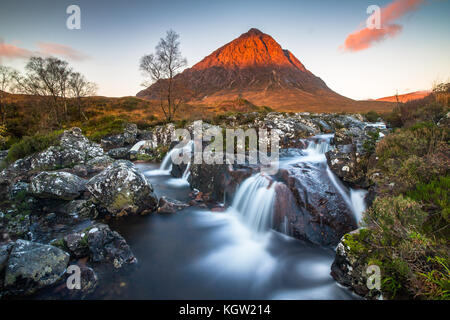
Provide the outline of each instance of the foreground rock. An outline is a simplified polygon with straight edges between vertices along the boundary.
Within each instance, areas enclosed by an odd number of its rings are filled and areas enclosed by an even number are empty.
[[[30,192],[35,196],[39,198],[43,198],[67,200],[72,200],[80,196],[80,195],[85,189],[85,181],[77,176],[66,172],[44,172],[46,171],[40,173],[31,180],[30,187]]]
[[[143,174],[135,168],[132,162],[122,160],[114,163],[107,168],[102,172],[92,178],[87,182],[86,187],[95,199],[99,206],[104,207],[108,212],[114,216],[119,216],[132,213],[144,214],[156,210],[158,201],[156,196],[153,192],[153,188]]]
[[[4,288],[7,293],[15,295],[20,294],[31,294],[39,289],[53,284],[59,280],[64,274],[69,261],[69,255],[62,250],[53,246],[22,240],[17,240],[12,247],[8,260],[5,272]]]
[[[90,261],[96,263],[111,263],[117,270],[125,265],[133,264],[137,263],[137,260],[123,237],[116,232],[111,230],[108,225],[97,223],[85,231],[71,234],[64,237],[64,246],[73,258],[79,259],[77,258],[89,257]]]
[[[364,232],[370,232],[366,229],[358,229],[344,236],[336,247],[336,256],[331,268],[331,274],[336,281],[345,286],[359,295],[369,299],[378,299],[382,298],[382,292],[376,289],[369,289],[367,285],[368,276],[367,269],[369,265],[365,261],[363,252],[360,252],[361,248],[364,251],[360,238],[364,238]]]

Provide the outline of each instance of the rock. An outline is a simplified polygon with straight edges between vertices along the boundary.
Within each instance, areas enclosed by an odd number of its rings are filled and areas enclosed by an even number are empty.
[[[163,196],[159,199],[158,208],[158,213],[175,213],[187,207],[189,207],[189,205],[180,201],[172,199],[169,199]]]
[[[32,179],[30,185],[30,192],[35,196],[41,198],[55,199],[68,200],[72,200],[80,196],[85,189],[85,181],[77,176],[66,172],[49,172],[43,171]]]
[[[65,214],[74,218],[74,219],[79,218],[86,218],[95,219],[98,215],[98,213],[95,205],[92,201],[88,200],[73,200],[69,202],[64,204],[59,211]]]
[[[122,133],[117,135],[114,135],[102,138],[101,141],[101,147],[105,150],[109,150],[123,147],[125,144],[125,138]]]
[[[90,294],[94,292],[98,285],[98,277],[93,269],[82,264],[80,267],[81,275],[80,273],[81,279],[81,288],[76,290],[68,290],[70,295],[71,299],[84,299]]]
[[[125,127],[123,133],[109,136],[101,139],[101,145],[104,150],[108,150],[120,148],[134,144],[136,141],[138,133],[137,125],[132,123],[128,123]]]
[[[10,253],[13,247],[14,243],[12,242],[2,245],[0,245],[0,274],[2,274],[5,269],[6,268]]]
[[[0,172],[0,197],[3,191],[8,193],[13,185],[18,181],[28,182],[31,177],[37,172],[45,170],[47,171],[60,170],[66,168],[73,168],[77,165],[83,165],[90,160],[94,158],[104,156],[104,153],[98,144],[93,143],[83,136],[80,128],[74,128],[65,131],[60,137],[57,145],[51,146],[45,150],[18,160]]]
[[[92,178],[87,182],[86,187],[98,203],[114,216],[118,216],[127,213],[147,213],[155,210],[158,202],[157,198],[153,192],[153,188],[143,174],[129,161],[122,160],[114,163],[107,168],[102,172]]]
[[[128,159],[129,157],[129,148],[127,147],[120,147],[122,148],[117,148],[109,150],[108,152],[108,156],[114,159]]]
[[[88,237],[87,233],[71,233],[73,234],[66,235],[64,238],[64,243],[73,258],[80,258],[88,256],[90,253],[87,238]]]
[[[275,190],[277,195],[274,207],[274,216],[275,226],[277,230],[284,231],[288,234],[296,238],[309,241],[324,246],[335,246],[344,234],[356,229],[356,221],[352,213],[347,206],[344,200],[337,190],[329,182],[324,163],[313,164],[305,163],[299,163],[287,169],[280,169],[276,177],[279,181],[284,182],[285,186],[278,183]]]
[[[88,172],[89,175],[103,171],[105,169],[115,161],[110,156],[106,155],[102,155],[91,159],[86,162],[86,165]]]
[[[137,261],[130,248],[123,237],[116,232],[110,230],[109,226],[102,224],[96,224],[87,231],[87,240],[89,248],[91,261],[98,263],[106,262],[111,263],[117,269],[127,264],[135,264]]]
[[[371,155],[367,149],[367,144],[374,143],[373,138],[369,136],[369,132],[376,132],[376,128],[368,126],[362,128],[358,126],[355,127],[345,128],[337,130],[333,140],[335,147],[326,153],[327,162],[331,170],[341,179],[354,187],[364,188],[368,187],[369,183],[366,175],[368,162]]]
[[[138,131],[137,125],[133,123],[127,123],[124,129],[123,137],[124,135],[124,140],[126,145],[130,145],[135,143]]]
[[[96,157],[103,156],[104,153],[100,146],[94,143],[90,142],[87,138],[82,135],[81,129],[77,128],[72,128],[72,129],[64,131],[60,139],[60,146],[51,146],[46,150],[31,157],[31,170],[52,170],[60,168],[72,167],[77,164],[84,163]]]
[[[12,186],[10,192],[10,199],[14,199],[15,198],[19,195],[23,195],[29,192],[29,184],[24,182],[18,182],[13,185]]]
[[[368,299],[378,299],[382,298],[382,292],[376,289],[368,289],[367,284],[368,275],[367,272],[368,264],[364,261],[365,257],[364,252],[354,252],[359,250],[350,247],[350,243],[358,243],[363,249],[363,246],[360,241],[364,237],[364,233],[369,232],[368,229],[360,228],[343,236],[336,248],[336,254],[335,259],[331,267],[331,274],[334,279],[341,284],[349,288],[356,293]]]
[[[9,257],[5,273],[5,289],[8,293],[13,295],[22,294],[30,294],[41,288],[54,284],[65,272],[69,259],[69,255],[60,249],[53,246],[22,240],[17,240],[13,247]]]

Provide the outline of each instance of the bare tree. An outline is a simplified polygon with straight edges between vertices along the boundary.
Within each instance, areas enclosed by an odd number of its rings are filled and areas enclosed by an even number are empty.
[[[1,124],[5,124],[6,121],[7,111],[5,100],[6,93],[14,91],[14,85],[15,81],[14,80],[18,72],[9,67],[0,65],[0,108]]]
[[[61,104],[66,110],[66,92],[69,76],[72,71],[67,62],[53,57],[44,58],[40,57],[31,57],[25,68],[27,74],[23,77],[19,76],[16,77],[17,84],[21,92],[28,94],[39,96],[46,100],[52,108],[49,110],[54,116],[57,124],[61,126],[61,117],[60,110]]]
[[[175,77],[187,64],[187,60],[181,56],[179,36],[174,30],[168,30],[165,39],[161,38],[155,49],[155,54],[151,54],[143,56],[140,61],[140,70],[154,82],[159,93],[160,106],[165,116],[167,121],[171,121],[174,117],[178,108],[184,99],[183,94],[183,89],[181,84],[177,82]]]
[[[98,86],[94,83],[90,82],[89,83],[83,75],[77,72],[72,72],[70,76],[68,83],[69,92],[71,97],[75,99],[78,107],[78,111],[79,119],[83,116],[85,120],[88,120],[82,109],[82,98],[85,97],[95,95]]]

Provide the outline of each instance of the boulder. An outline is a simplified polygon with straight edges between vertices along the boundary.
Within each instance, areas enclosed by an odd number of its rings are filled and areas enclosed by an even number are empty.
[[[30,186],[30,191],[35,197],[53,199],[72,200],[80,196],[85,189],[85,181],[77,176],[67,172],[48,172],[44,171],[35,176],[31,181]]]
[[[92,178],[87,182],[86,187],[95,199],[98,204],[114,216],[117,216],[128,213],[147,213],[155,210],[158,202],[157,198],[153,192],[153,187],[142,173],[129,161],[122,160],[114,163],[107,168],[102,172]]]
[[[13,295],[22,294],[31,294],[39,289],[53,284],[61,278],[64,274],[69,261],[69,255],[62,250],[53,246],[22,240],[17,240],[14,245],[10,253],[5,273],[5,289],[8,293]]]
[[[77,164],[85,163],[91,159],[104,155],[103,151],[99,145],[92,142],[82,135],[81,129],[77,128],[72,128],[72,129],[64,131],[59,142],[59,146],[51,146],[46,150],[35,155],[31,156],[31,170],[54,170],[60,168],[72,167]]]
[[[88,256],[90,252],[89,249],[87,239],[87,234],[85,233],[74,233],[67,235],[64,237],[64,241],[65,245],[73,258],[82,258]]]
[[[123,237],[115,231],[110,230],[109,226],[102,224],[96,224],[86,232],[88,245],[90,254],[90,259],[92,262],[101,263],[107,262],[112,264],[117,269],[123,267],[123,266],[137,263],[137,260]]]
[[[368,264],[365,260],[367,255],[359,251],[364,249],[364,234],[370,232],[368,229],[360,228],[349,233],[343,236],[336,248],[336,254],[335,259],[331,267],[331,275],[337,282],[353,291],[359,295],[369,299],[378,299],[382,298],[382,292],[374,288],[370,290],[367,286],[367,280],[369,276],[367,273]],[[351,248],[356,245],[360,247]]]
[[[65,131],[60,137],[57,145],[51,146],[45,150],[18,160],[0,172],[0,197],[4,191],[8,193],[12,185],[19,181],[28,182],[31,177],[37,172],[45,170],[47,171],[60,170],[66,168],[73,168],[78,165],[84,165],[90,160],[99,157],[104,156],[104,152],[99,145],[92,142],[82,135],[81,129],[75,127]]]
[[[325,163],[318,163],[314,164],[306,163],[299,163],[287,169],[280,169],[276,177],[277,179],[286,185],[278,184],[275,190],[277,194],[276,200],[274,206],[274,218],[278,229],[285,228],[286,233],[296,238],[309,241],[324,246],[335,246],[344,234],[353,230],[357,227],[355,218],[340,194],[329,180],[326,171]]]

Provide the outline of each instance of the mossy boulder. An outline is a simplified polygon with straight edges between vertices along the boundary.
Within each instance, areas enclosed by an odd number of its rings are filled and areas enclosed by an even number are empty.
[[[17,240],[14,245],[9,256],[5,272],[5,279],[4,284],[6,292],[11,295],[24,294],[32,294],[37,290],[53,284],[61,278],[64,274],[69,261],[69,255],[62,250],[54,246],[31,242],[24,240]]]
[[[153,191],[153,187],[143,174],[129,161],[123,160],[114,163],[107,168],[102,172],[89,180],[86,185],[87,188],[94,198],[98,205],[104,208],[114,216],[119,216],[124,214],[133,213],[143,214],[153,211],[157,208],[158,199]]]

